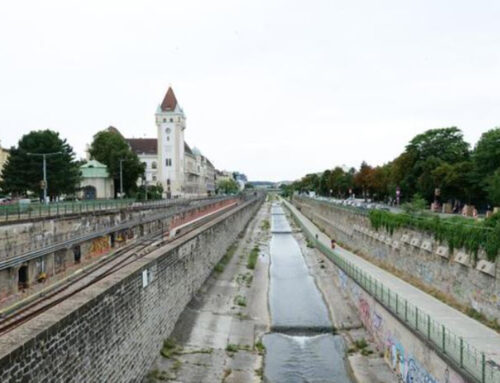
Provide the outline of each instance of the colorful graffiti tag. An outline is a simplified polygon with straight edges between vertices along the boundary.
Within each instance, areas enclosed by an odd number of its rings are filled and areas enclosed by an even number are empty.
[[[110,249],[110,244],[109,237],[105,236],[104,237],[100,237],[92,240],[92,243],[90,249],[90,255],[93,256],[102,254],[108,252]]]
[[[407,371],[404,380],[407,383],[440,383],[430,374],[412,357],[409,357],[407,365]]]

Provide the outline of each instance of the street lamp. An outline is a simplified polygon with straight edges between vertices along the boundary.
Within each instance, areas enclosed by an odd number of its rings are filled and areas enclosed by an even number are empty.
[[[44,203],[48,204],[47,198],[47,194],[48,186],[46,174],[46,157],[54,156],[55,155],[62,154],[62,152],[58,151],[60,152],[44,153],[27,153],[28,156],[41,156],[43,159],[43,180],[42,184],[44,193]]]
[[[119,159],[120,171],[120,198],[123,199],[123,179],[122,164],[124,160],[125,159]]]

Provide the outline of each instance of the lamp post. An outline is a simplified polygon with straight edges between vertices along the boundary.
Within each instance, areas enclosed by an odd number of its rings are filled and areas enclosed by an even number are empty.
[[[47,194],[48,186],[46,174],[46,157],[54,156],[55,155],[62,154],[62,152],[58,151],[60,152],[44,153],[27,153],[28,156],[40,157],[41,156],[43,160],[43,178],[42,185],[44,194],[44,198],[43,199],[45,204],[47,204],[48,203],[47,198]]]
[[[123,173],[122,164],[124,160],[125,159],[119,159],[120,173],[120,198],[123,199]]]

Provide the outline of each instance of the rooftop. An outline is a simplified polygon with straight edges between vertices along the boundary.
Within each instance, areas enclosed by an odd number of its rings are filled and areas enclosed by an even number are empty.
[[[176,107],[178,103],[172,88],[170,86],[162,102],[160,107],[163,112],[167,112],[167,111],[171,112],[175,111]]]
[[[148,154],[157,155],[157,138],[126,138],[127,142],[133,151],[137,154]]]

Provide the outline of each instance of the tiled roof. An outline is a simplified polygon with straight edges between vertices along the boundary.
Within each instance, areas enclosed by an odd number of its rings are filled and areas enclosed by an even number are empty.
[[[174,111],[177,105],[177,101],[174,93],[171,87],[169,87],[167,92],[161,104],[161,109],[163,112],[168,111]]]
[[[184,144],[184,149],[185,153],[192,155],[193,155],[193,153],[191,149],[187,143],[185,141]]]
[[[126,139],[132,150],[137,154],[157,154],[157,139],[153,138],[132,138],[130,139]]]

